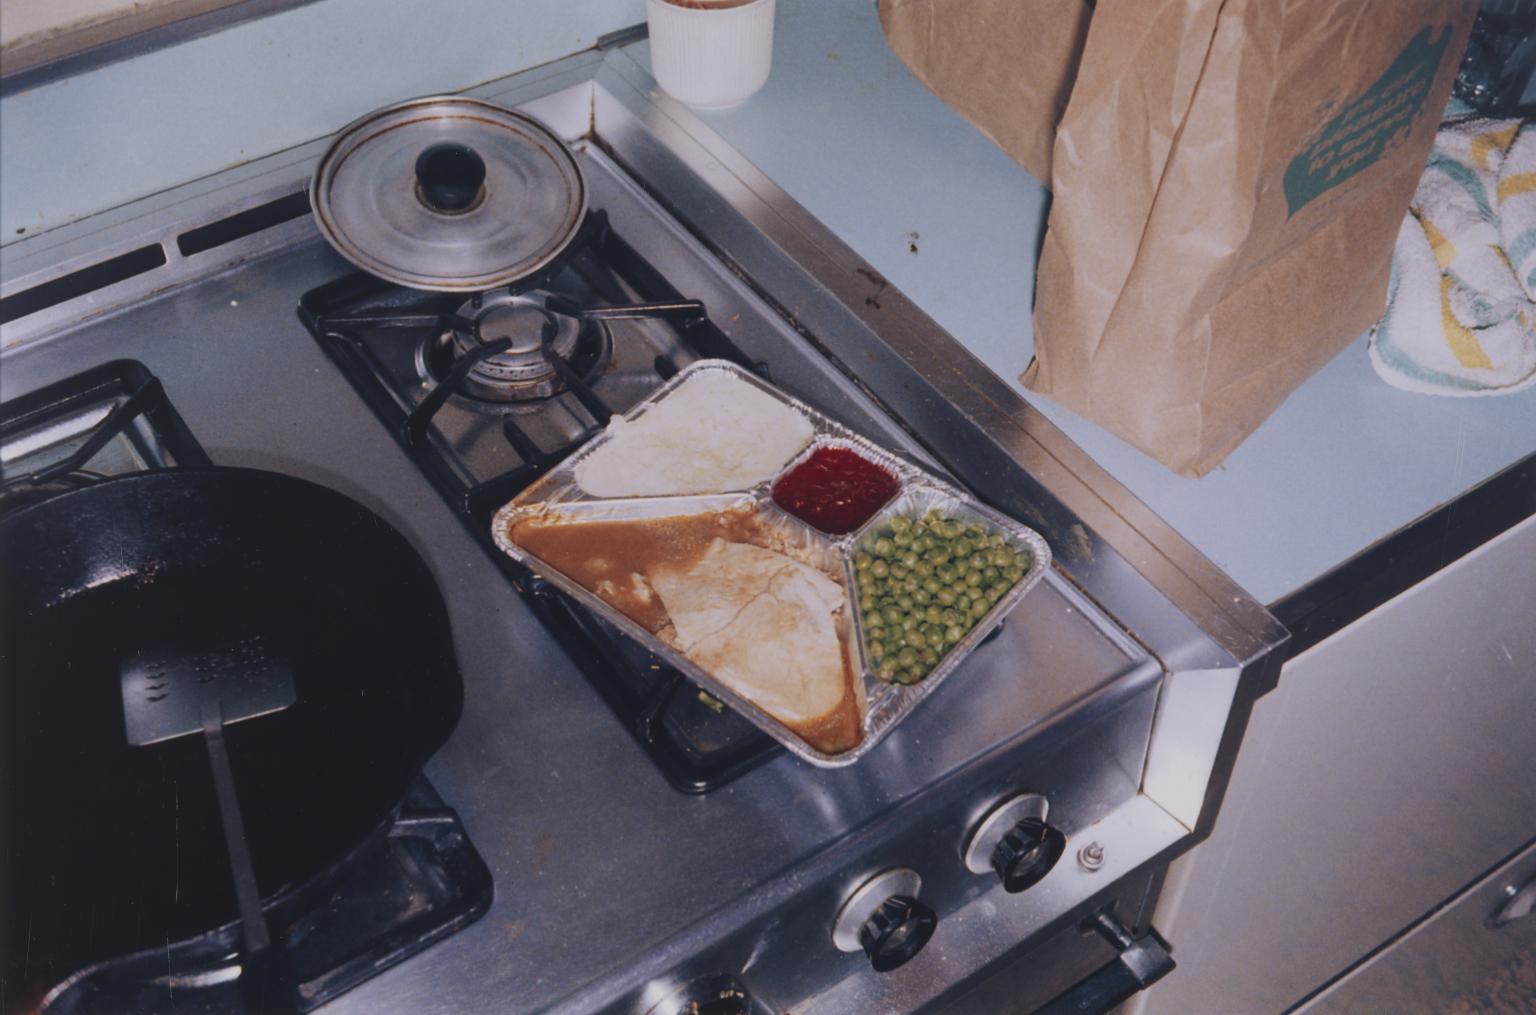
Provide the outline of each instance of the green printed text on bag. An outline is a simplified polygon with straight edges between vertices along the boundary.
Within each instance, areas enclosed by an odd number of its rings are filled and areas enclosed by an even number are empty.
[[[1339,112],[1288,166],[1282,178],[1289,214],[1293,215],[1306,204],[1375,163],[1389,149],[1406,138],[1416,117],[1425,111],[1425,103],[1454,30],[1450,25],[1442,26],[1437,40],[1431,41],[1428,26],[1416,34],[1377,81]]]

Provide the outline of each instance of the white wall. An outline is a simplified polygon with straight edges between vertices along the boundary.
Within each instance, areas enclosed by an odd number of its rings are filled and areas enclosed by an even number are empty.
[[[362,113],[399,99],[468,87],[590,47],[601,34],[645,20],[643,0],[324,0],[0,99],[0,243],[7,243],[332,132]]]

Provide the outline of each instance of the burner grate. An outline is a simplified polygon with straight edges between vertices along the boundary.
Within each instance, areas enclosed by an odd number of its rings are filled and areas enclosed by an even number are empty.
[[[212,463],[167,397],[160,381],[137,361],[119,359],[0,405],[0,514],[13,511],[118,474],[168,466],[208,466]]]

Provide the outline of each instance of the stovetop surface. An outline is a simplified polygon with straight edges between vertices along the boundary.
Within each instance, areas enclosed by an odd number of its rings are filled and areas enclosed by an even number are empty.
[[[447,600],[467,694],[463,719],[425,771],[459,813],[502,889],[487,916],[445,942],[336,1000],[326,1012],[495,1011],[560,1008],[562,999],[621,969],[668,968],[687,933],[696,933],[727,906],[767,906],[802,877],[828,876],[849,859],[828,847],[868,833],[897,806],[923,798],[960,767],[1023,737],[1090,697],[1099,703],[1132,690],[1125,677],[1139,662],[1099,630],[1082,595],[1055,573],[1020,605],[1001,632],[863,762],[843,770],[820,770],[783,754],[717,791],[695,798],[669,787],[487,556],[321,350],[294,313],[300,295],[351,270],[316,237],[199,284],[9,354],[0,377],[0,398],[10,398],[97,363],[127,356],[143,361],[158,377],[215,462],[281,471],[333,487],[381,514],[404,533],[425,557]],[[711,259],[596,150],[582,145],[581,156],[596,206],[685,293],[708,302],[712,316],[750,356],[768,361],[775,383],[878,441],[921,455],[918,445],[723,266]],[[1132,794],[1140,758],[1127,758],[1123,768]]]

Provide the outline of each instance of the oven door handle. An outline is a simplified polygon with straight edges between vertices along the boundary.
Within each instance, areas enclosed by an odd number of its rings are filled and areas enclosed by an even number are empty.
[[[1108,1012],[1160,979],[1175,967],[1168,945],[1153,928],[1141,937],[1135,937],[1106,909],[1084,923],[1084,929],[1096,931],[1120,952],[1118,957],[1037,1010],[1039,1015],[1079,1015]]]

